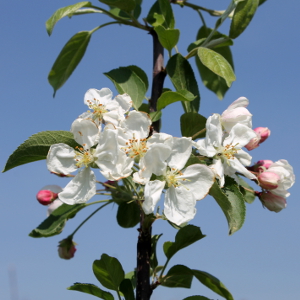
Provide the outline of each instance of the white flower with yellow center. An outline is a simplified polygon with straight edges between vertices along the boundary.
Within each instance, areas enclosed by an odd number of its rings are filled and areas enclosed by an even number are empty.
[[[84,103],[88,106],[90,110],[81,115],[80,118],[89,119],[93,120],[96,124],[100,125],[102,123],[111,123],[116,126],[123,120],[125,119],[124,114],[127,113],[132,106],[132,102],[131,98],[128,94],[124,94],[116,96],[115,99],[112,99],[113,95],[109,88],[102,88],[101,90],[93,89],[89,89],[86,93],[84,97]]]
[[[184,169],[183,169],[192,151],[192,142],[190,138],[172,138],[172,147],[169,153],[164,170],[154,173],[156,175],[160,178],[153,181],[148,181],[145,186],[143,209],[146,214],[153,213],[156,205],[160,199],[163,189],[166,188],[164,203],[164,214],[170,221],[178,225],[189,221],[194,218],[196,211],[195,205],[197,200],[203,199],[208,193],[214,181],[214,174],[211,169],[204,165],[198,164],[191,165]]]
[[[237,123],[232,127],[228,136],[224,139],[223,131],[218,113],[214,115],[208,118],[206,125],[206,138],[195,142],[194,145],[202,155],[213,158],[213,164],[210,166],[219,178],[220,180],[220,186],[223,187],[225,182],[224,175],[227,175],[235,178],[235,173],[237,172],[242,174],[249,179],[256,179],[256,177],[244,167],[250,165],[252,157],[240,148],[244,147],[252,138],[256,136],[255,132],[245,125]]]

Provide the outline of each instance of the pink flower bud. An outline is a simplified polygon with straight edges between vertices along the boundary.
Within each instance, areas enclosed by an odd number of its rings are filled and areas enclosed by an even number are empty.
[[[262,202],[263,204],[268,210],[276,212],[279,212],[286,207],[286,199],[280,196],[276,195],[271,192],[267,191],[269,192],[263,192],[259,194],[259,198]]]
[[[249,170],[255,172],[259,172],[259,167],[265,167],[263,168],[268,169],[271,164],[273,164],[273,161],[269,160],[259,160],[256,164],[252,166],[247,168]]]
[[[257,176],[260,186],[264,189],[270,190],[275,189],[278,187],[281,177],[278,174],[271,172],[266,171],[261,173]]]
[[[62,188],[56,185],[48,185],[44,187],[37,193],[36,197],[40,204],[44,205],[48,205],[52,203],[54,200],[58,198],[58,193],[62,191]]]
[[[256,132],[257,136],[251,139],[247,145],[245,145],[245,148],[249,151],[250,151],[258,147],[260,143],[260,137]]]
[[[75,246],[77,244],[71,240],[73,239],[71,239],[67,238],[59,242],[58,251],[59,257],[63,259],[69,259],[73,258],[76,251],[77,250]]]
[[[260,136],[260,143],[262,143],[270,136],[271,132],[267,127],[258,127],[253,130]]]

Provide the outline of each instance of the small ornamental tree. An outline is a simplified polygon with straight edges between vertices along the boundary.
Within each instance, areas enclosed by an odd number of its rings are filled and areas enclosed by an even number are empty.
[[[142,0],[99,0],[100,6],[84,1],[57,10],[45,23],[49,36],[60,19],[84,14],[104,14],[113,19],[89,31],[78,32],[64,46],[53,65],[48,77],[55,94],[63,86],[83,57],[94,32],[108,25],[119,24],[131,26],[150,34],[153,41],[153,69],[146,72],[135,65],[114,69],[103,74],[111,80],[119,94],[114,96],[109,88],[89,89],[84,96],[85,111],[71,124],[71,131],[46,131],[33,135],[11,154],[5,166],[6,171],[23,164],[45,159],[50,172],[62,177],[71,177],[66,187],[46,186],[38,192],[37,198],[40,203],[48,206],[48,218],[30,233],[30,237],[49,237],[62,233],[66,222],[81,210],[91,205],[97,206],[94,212],[75,229],[73,233],[59,243],[59,256],[65,260],[75,256],[76,244],[73,239],[78,229],[96,213],[108,205],[117,204],[117,222],[121,227],[130,228],[138,225],[137,264],[135,269],[126,274],[117,258],[104,254],[93,263],[93,272],[101,285],[76,283],[68,289],[87,293],[106,300],[114,300],[113,290],[118,299],[134,300],[149,300],[154,290],[160,286],[190,288],[193,277],[223,298],[230,300],[234,298],[221,281],[209,273],[181,265],[170,266],[169,262],[176,253],[205,237],[198,226],[188,224],[195,217],[197,202],[209,195],[213,197],[227,218],[230,236],[241,228],[245,220],[246,203],[252,203],[256,196],[268,210],[278,212],[286,207],[286,199],[289,195],[288,189],[294,184],[295,178],[292,167],[283,159],[277,161],[261,160],[253,164],[249,152],[256,148],[268,138],[271,130],[261,127],[252,129],[252,116],[247,108],[249,101],[243,96],[231,103],[224,112],[215,113],[207,118],[200,114],[200,95],[194,72],[199,72],[204,85],[222,100],[235,78],[231,48],[233,42],[248,26],[258,8],[266,0],[232,0],[225,11],[208,9],[184,0],[155,0],[148,13],[143,10]],[[179,5],[184,9],[190,9],[192,13],[198,13],[203,25],[199,30],[196,38],[187,45],[187,51],[179,52],[176,46],[180,37],[180,30],[176,28],[172,5]],[[182,104],[183,113],[179,119],[182,137],[175,137],[159,131],[163,108],[179,100]],[[178,230],[176,237],[162,245],[166,260],[159,263],[155,252],[161,233],[152,233],[152,224],[158,219],[166,221]],[[204,17],[206,13],[217,19],[214,28],[207,28]],[[230,19],[231,25],[228,33],[222,33],[218,30],[226,19]],[[173,84],[173,90],[164,88],[164,82],[167,75]],[[205,300],[206,296],[194,295],[184,300]],[[92,202],[96,195],[104,195],[108,198]],[[243,178],[250,180],[257,186],[254,190]],[[156,207],[161,198],[164,202],[162,210]],[[195,58],[197,67],[194,71],[191,62]],[[164,58],[165,49],[169,59]],[[153,84],[149,90],[149,80]],[[152,79],[147,76],[152,72]]]

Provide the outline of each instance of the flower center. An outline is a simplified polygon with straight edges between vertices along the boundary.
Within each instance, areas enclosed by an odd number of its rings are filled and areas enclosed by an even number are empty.
[[[168,187],[174,186],[175,188],[180,186],[184,186],[187,190],[189,189],[183,185],[182,181],[183,182],[188,180],[184,178],[178,178],[184,174],[179,170],[174,168],[170,168],[172,169],[167,170],[165,177],[166,182]]]
[[[98,102],[100,101],[95,98],[94,97],[94,102],[87,100],[87,104],[89,108],[93,110],[93,120],[95,120],[99,119],[99,121],[102,121],[103,117],[104,114],[108,112],[108,109],[107,111],[106,106]]]
[[[146,153],[148,149],[146,145],[147,140],[146,139],[146,138],[141,139],[137,139],[135,138],[135,134],[133,134],[133,138],[128,140],[125,147],[122,147],[122,149],[124,149],[127,155],[131,158],[139,157],[139,158],[143,157]]]
[[[219,149],[217,155],[218,157],[222,157],[228,159],[233,159],[235,154],[237,153],[239,149],[234,148],[238,145],[238,143],[234,145],[230,144],[226,145],[226,146]]]
[[[84,166],[87,167],[92,163],[94,162],[93,149],[90,150],[90,149],[85,150],[84,148],[76,146],[75,149],[76,149],[74,158],[76,162],[76,166],[79,168]]]

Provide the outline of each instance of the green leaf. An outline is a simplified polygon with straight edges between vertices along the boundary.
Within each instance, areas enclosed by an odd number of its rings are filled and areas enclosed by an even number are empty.
[[[12,153],[8,159],[6,164],[2,172],[5,172],[15,167],[28,163],[41,160],[46,159],[49,149],[51,145],[59,143],[63,143],[68,145],[74,148],[79,145],[76,143],[71,132],[65,131],[45,131],[33,135],[27,140],[23,143]]]
[[[204,85],[210,90],[215,93],[220,100],[223,99],[225,94],[229,88],[226,83],[224,79],[213,72],[203,64],[196,55],[196,63],[202,80]],[[224,57],[229,63],[234,70],[233,61],[231,51],[229,46],[224,46],[215,48],[214,47],[214,51],[218,53]],[[202,26],[199,30],[197,35],[197,39],[203,40],[210,34],[213,29]],[[225,38],[226,36],[218,32],[213,35],[213,41],[221,38]]]
[[[177,252],[182,249],[188,246],[205,237],[202,233],[199,227],[192,225],[187,225],[179,230],[176,235],[175,240],[175,242],[165,242],[163,246],[163,249],[166,256],[169,259]]]
[[[147,16],[147,22],[151,24],[154,27],[161,25],[166,28],[174,29],[175,25],[175,19],[174,17],[172,8],[170,3],[169,0],[157,0],[153,5],[150,10]]]
[[[120,263],[116,258],[108,256],[107,254],[102,254],[101,259],[99,260],[95,260],[93,264],[93,271],[96,277],[101,284],[105,287],[112,290],[118,291],[119,286],[123,280],[124,278],[124,272],[122,267]]]
[[[71,205],[63,204],[56,209],[35,229],[30,232],[29,236],[34,237],[32,238],[48,237],[60,234],[67,220],[75,216],[75,214],[85,207],[86,205],[84,202],[83,204],[79,204]]]
[[[259,0],[259,5],[260,5],[267,1],[268,0]]]
[[[234,72],[229,62],[221,55],[215,51],[212,50],[207,48],[201,47],[200,46],[197,52],[199,58],[204,65],[213,72],[218,75],[225,79],[227,86],[230,87],[233,81],[237,80],[236,79]]]
[[[105,300],[114,300],[114,298],[112,294],[108,292],[102,290],[98,287],[92,284],[78,283],[76,283],[66,289],[70,290],[77,291],[89,294]]]
[[[142,104],[139,108],[139,111],[145,112],[149,114],[150,110],[149,104],[143,103]]]
[[[208,298],[203,296],[195,295],[193,296],[192,296],[182,299],[185,300],[212,300]]]
[[[172,56],[169,60],[167,64],[166,69],[167,73],[171,80],[174,86],[177,91],[182,90],[187,90],[197,97],[191,102],[184,102],[182,103],[186,112],[198,112],[200,105],[200,94],[198,88],[197,82],[194,75],[192,68],[187,59],[185,59],[182,55],[178,53],[178,54]]]
[[[109,11],[110,13],[119,18],[126,20],[131,20],[132,18],[130,14],[116,7],[112,7]],[[135,19],[138,19],[139,15],[140,17],[141,9],[141,5],[139,4],[138,3],[134,9],[133,14],[133,15]]]
[[[162,113],[163,112],[159,110],[159,111],[152,112],[149,114],[151,119],[152,123],[157,121],[161,119]]]
[[[139,68],[135,66],[130,66],[128,67],[122,67],[115,69],[103,74],[111,80],[120,94],[127,93],[131,98],[133,102],[133,105],[136,110],[140,107],[147,91],[147,87],[145,83],[145,75],[141,76],[139,72],[143,72],[140,68],[138,74],[134,71],[132,67]]]
[[[206,133],[204,129],[206,128],[206,118],[199,114],[195,112],[189,112],[182,115],[181,115],[180,119],[180,123],[182,136],[188,137],[192,137],[195,134],[203,130],[203,132],[192,139],[201,138],[206,137]]]
[[[214,197],[214,198],[221,208],[227,220],[229,228],[229,235],[231,235],[235,232],[239,230],[242,226],[245,220],[246,209],[245,204],[242,193],[240,191],[238,186],[232,177],[226,176],[225,179],[225,184],[224,188],[220,188],[217,182],[215,182],[210,190],[209,194]]]
[[[88,1],[83,1],[85,2],[81,2],[58,9],[46,22],[46,26],[47,32],[49,36],[51,35],[54,27],[57,22],[64,17],[74,13],[75,12],[79,9],[83,7],[88,7],[92,4]]]
[[[66,82],[77,66],[81,60],[84,55],[90,40],[93,31],[83,31],[75,34],[65,45],[59,54],[51,69],[48,76],[48,80],[54,90],[54,97],[57,90]]]
[[[150,267],[154,270],[158,265],[157,257],[156,253],[156,249],[157,243],[159,239],[162,235],[161,233],[160,235],[156,235],[152,236],[151,241],[151,247],[152,251],[151,252],[150,263]]]
[[[250,204],[253,203],[256,197],[254,193],[254,190],[250,185],[239,176],[237,176],[238,178],[239,187],[244,199],[244,201]],[[250,189],[251,191],[249,191]],[[252,190],[253,192],[251,192]]]
[[[223,297],[228,300],[234,300],[231,294],[227,289],[223,283],[218,279],[210,274],[202,271],[196,270],[192,270],[193,273],[196,278],[204,285],[219,295]]]
[[[121,283],[119,288],[120,290],[123,294],[125,298],[125,300],[135,300],[133,289],[133,287],[130,279],[126,279],[126,277]]]
[[[124,11],[126,12],[130,12],[134,9],[136,4],[135,0],[125,0],[127,1],[121,0],[98,0],[102,3],[119,8]]]
[[[178,90],[177,92],[169,91],[163,93],[159,98],[157,104],[157,110],[161,110],[167,106],[175,102],[180,101],[192,101],[196,98],[195,97],[193,94],[186,90]]]
[[[130,228],[135,226],[139,223],[140,217],[140,209],[138,205],[134,201],[132,202],[124,202],[119,205],[117,213],[117,221],[120,226],[124,228]]]
[[[132,271],[130,272],[126,274],[125,273],[125,278],[131,279],[130,280],[134,289],[136,286],[136,272],[134,271]]]
[[[163,47],[169,51],[171,51],[177,44],[179,39],[180,31],[177,29],[166,29],[162,26],[161,25],[154,27],[154,29],[158,36],[159,41]]]
[[[131,65],[126,68],[128,68],[138,76],[142,81],[145,85],[146,89],[147,92],[149,85],[149,83],[148,78],[146,73],[140,68],[134,65]]]
[[[161,285],[167,287],[173,287],[190,288],[191,286],[192,281],[193,277],[193,272],[187,267],[183,265],[175,265],[170,269],[166,275],[162,278]]]
[[[259,0],[245,0],[243,1],[238,3],[233,16],[230,28],[229,36],[234,39],[238,37],[246,28],[249,24],[253,17],[259,4]]]

